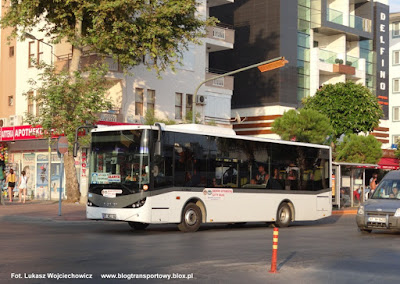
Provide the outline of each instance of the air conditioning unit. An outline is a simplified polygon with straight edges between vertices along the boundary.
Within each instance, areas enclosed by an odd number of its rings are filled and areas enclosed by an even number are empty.
[[[206,104],[206,97],[202,95],[198,95],[196,98],[196,103],[199,104]]]
[[[13,115],[15,116],[10,116],[9,119],[9,126],[18,126],[23,124],[23,117],[20,115]]]
[[[0,118],[0,127],[4,127],[8,126],[8,118]]]

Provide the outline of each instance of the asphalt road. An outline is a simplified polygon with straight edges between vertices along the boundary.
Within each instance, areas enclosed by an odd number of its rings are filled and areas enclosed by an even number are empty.
[[[397,283],[400,276],[400,256],[399,233],[376,232],[367,235],[359,233],[356,227],[354,214],[330,217],[316,222],[301,222],[279,231],[278,265],[278,273],[272,274],[268,272],[271,264],[272,238],[273,229],[263,224],[247,224],[241,227],[235,227],[224,225],[204,225],[197,233],[181,233],[174,225],[150,225],[146,231],[134,231],[125,223],[85,221],[56,221],[24,218],[23,216],[12,216],[0,218],[0,283],[86,283],[90,282],[117,283],[125,282],[135,274],[153,277],[165,277],[161,274],[168,274],[172,277],[189,277],[194,279],[130,279],[136,283],[160,283],[164,282],[177,283],[372,283]],[[48,273],[65,273],[60,277],[76,277],[71,274],[86,273],[86,277],[94,277],[90,279],[49,279]],[[101,280],[101,273],[114,273],[122,279]],[[44,279],[30,278],[36,276]]]

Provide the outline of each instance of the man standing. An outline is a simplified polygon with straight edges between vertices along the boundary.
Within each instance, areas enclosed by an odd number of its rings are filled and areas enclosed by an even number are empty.
[[[373,174],[370,180],[370,186],[371,192],[370,196],[372,196],[376,188],[378,183],[377,180],[377,173],[373,173]]]

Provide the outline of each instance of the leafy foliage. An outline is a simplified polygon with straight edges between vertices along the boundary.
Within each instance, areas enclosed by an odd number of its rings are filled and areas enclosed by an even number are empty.
[[[364,163],[375,164],[379,161],[382,156],[381,142],[378,141],[375,137],[371,135],[365,136],[353,134],[344,137],[343,142],[336,146],[336,161],[356,163]]]
[[[326,138],[332,133],[332,127],[328,118],[324,115],[314,110],[301,109],[298,111],[294,110],[290,110],[284,113],[282,117],[277,118],[273,123],[272,130],[279,135],[280,135],[283,140],[293,140],[303,142],[322,144],[326,142]]]
[[[147,109],[146,113],[144,118],[145,120],[144,124],[149,125],[153,125],[157,122],[163,123],[167,125],[172,125],[176,124],[176,121],[167,119],[167,120],[157,118],[154,113],[154,110]]]
[[[84,52],[92,52],[100,54],[113,56],[124,67],[134,66],[142,62],[143,56],[149,56],[148,65],[158,70],[163,70],[176,61],[183,48],[187,47],[187,42],[198,42],[197,38],[205,34],[204,25],[213,25],[216,21],[213,17],[206,20],[199,19],[196,15],[197,4],[195,0],[71,0],[65,1],[43,0],[6,0],[6,4],[11,4],[6,14],[1,17],[0,24],[2,28],[9,27],[13,29],[12,36],[17,36],[19,31],[23,38],[23,32],[31,32],[34,26],[51,38],[53,43],[58,43],[64,38],[76,48],[85,48]]]
[[[47,65],[39,65],[38,67],[41,72],[37,80],[30,79],[31,91],[36,91],[36,96],[32,98],[36,103],[40,110],[40,116],[33,116],[27,113],[27,122],[33,125],[41,125],[48,135],[52,134],[53,130],[57,130],[58,134],[65,134],[68,138],[68,142],[74,142],[76,128],[85,124],[93,124],[98,121],[97,113],[111,108],[111,102],[104,99],[105,94],[109,86],[109,82],[103,78],[107,70],[106,66],[92,66],[83,77],[83,71],[76,71],[72,75],[67,72],[55,73],[54,68]],[[73,77],[73,84],[71,77]]]
[[[305,109],[314,109],[326,115],[330,120],[334,130],[334,135],[336,139],[343,134],[369,132],[379,125],[379,119],[383,117],[383,112],[378,103],[377,99],[370,91],[367,87],[355,83],[351,81],[347,81],[346,83],[328,84],[324,86],[316,92],[315,96],[305,98],[303,102]]]

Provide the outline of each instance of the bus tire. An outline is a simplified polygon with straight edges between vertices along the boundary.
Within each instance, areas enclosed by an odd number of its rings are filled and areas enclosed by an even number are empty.
[[[199,207],[193,203],[188,203],[185,207],[182,214],[182,219],[180,224],[178,224],[178,229],[183,232],[194,232],[198,230],[201,224],[202,219],[202,215],[201,211]]]
[[[146,229],[149,225],[150,224],[138,222],[133,222],[129,221],[128,223],[130,227],[134,229],[135,230],[142,230]]]
[[[277,213],[277,218],[275,223],[277,227],[288,227],[291,221],[291,210],[288,204],[286,203],[282,203],[279,207]]]

